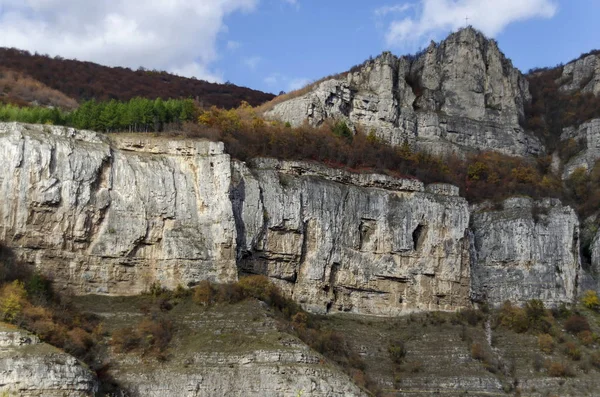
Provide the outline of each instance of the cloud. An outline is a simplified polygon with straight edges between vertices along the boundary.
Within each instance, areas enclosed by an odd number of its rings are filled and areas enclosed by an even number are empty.
[[[466,25],[465,18],[469,18],[468,23],[489,36],[495,36],[511,23],[538,17],[543,18],[552,18],[557,11],[556,0],[420,0],[420,4],[415,8],[415,16],[392,21],[389,25],[386,35],[386,41],[389,46],[400,46],[413,45],[424,39],[451,30],[455,30]],[[400,9],[404,6],[396,6]]]
[[[383,17],[389,14],[396,13],[401,13],[405,12],[415,6],[413,5],[415,4],[399,4],[401,5],[390,6],[386,6],[380,7],[374,10],[374,12],[375,16],[379,17]]]
[[[282,88],[287,91],[293,91],[304,87],[309,84],[311,80],[307,78],[291,78],[287,76],[280,73],[273,73],[263,79],[264,83],[272,89],[275,88],[278,90]]]
[[[259,56],[253,56],[251,57],[247,57],[242,60],[245,65],[251,70],[254,71],[258,66],[258,65],[262,60],[263,59]]]
[[[226,45],[228,50],[233,51],[234,51],[240,48],[241,47],[241,43],[236,41],[230,40],[229,40]]]
[[[0,0],[0,46],[15,47],[31,51],[96,62],[110,66],[145,67],[171,71],[182,75],[220,82],[222,77],[211,69],[211,64],[218,59],[217,36],[226,30],[223,18],[234,12],[248,12],[254,10],[259,0],[96,0],[92,1],[70,0]]]
[[[289,91],[293,91],[304,87],[310,83],[310,80],[306,78],[293,78],[295,79],[291,79],[288,83],[288,89]]]

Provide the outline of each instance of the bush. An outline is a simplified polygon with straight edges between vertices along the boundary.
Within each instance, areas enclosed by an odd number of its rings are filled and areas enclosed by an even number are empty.
[[[563,363],[551,361],[548,361],[546,364],[547,371],[549,376],[554,377],[570,377],[574,376],[572,369]]]
[[[197,304],[206,306],[210,305],[214,302],[215,292],[213,287],[210,282],[205,280],[200,282],[198,286],[194,289],[193,296],[193,301]]]
[[[499,313],[500,324],[518,333],[526,332],[529,328],[529,323],[527,314],[525,310],[513,305],[508,301],[503,304],[503,305]]]
[[[20,281],[16,280],[2,287],[0,291],[0,314],[3,320],[10,322],[14,321],[21,312],[26,302],[27,293],[23,283]]]
[[[595,342],[596,338],[594,334],[590,331],[588,329],[577,334],[578,339],[586,346],[590,346],[591,345]]]
[[[471,357],[476,360],[480,361],[484,361],[486,357],[485,351],[483,347],[480,343],[473,343],[471,347]]]
[[[552,336],[548,334],[542,334],[538,336],[538,344],[541,351],[547,354],[551,354],[554,350],[555,344],[554,340]]]
[[[581,332],[590,330],[590,326],[586,318],[582,316],[578,315],[571,315],[566,321],[564,326],[567,331],[575,335]]]
[[[579,361],[581,358],[581,352],[579,348],[574,343],[570,342],[568,342],[565,347],[565,354],[570,358],[575,361]]]
[[[395,364],[401,364],[407,352],[404,343],[399,340],[392,343],[388,346],[388,352],[391,359]]]
[[[456,313],[453,320],[453,323],[461,324],[465,322],[472,326],[476,326],[484,319],[484,315],[481,311],[472,309],[464,309]]]
[[[128,327],[115,331],[112,335],[111,344],[117,352],[128,352],[141,349],[144,354],[153,354],[159,357],[165,352],[173,336],[174,328],[171,321],[155,315],[150,317],[146,317],[134,327]]]
[[[600,308],[600,300],[596,292],[591,290],[587,290],[584,294],[582,298],[582,304],[586,307],[593,310],[599,310]]]

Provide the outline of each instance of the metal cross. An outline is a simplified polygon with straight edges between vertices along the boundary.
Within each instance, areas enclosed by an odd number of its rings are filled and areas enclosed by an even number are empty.
[[[469,20],[469,18],[467,17],[465,18],[466,22],[466,26],[469,26],[468,22]]]

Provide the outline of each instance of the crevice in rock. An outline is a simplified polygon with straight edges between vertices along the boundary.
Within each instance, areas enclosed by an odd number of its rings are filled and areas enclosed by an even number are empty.
[[[412,234],[413,243],[413,247],[414,251],[419,251],[422,247],[424,241],[426,237],[428,230],[428,229],[427,225],[425,225],[419,224],[415,229]]]

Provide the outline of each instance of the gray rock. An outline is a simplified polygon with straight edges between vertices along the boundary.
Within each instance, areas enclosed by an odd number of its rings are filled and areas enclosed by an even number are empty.
[[[572,127],[565,128],[561,136],[561,141],[565,141],[571,139],[581,143],[584,149],[577,154],[566,163],[563,168],[563,179],[567,179],[577,168],[582,168],[588,171],[592,170],[595,164],[600,158],[600,119],[594,119],[582,124],[578,128]]]
[[[514,198],[504,201],[502,211],[476,206],[472,210],[471,226],[473,231],[476,256],[472,273],[472,291],[475,300],[482,300],[497,305],[507,300],[517,304],[532,299],[539,299],[549,306],[554,306],[562,302],[570,303],[576,299],[578,292],[577,280],[581,272],[579,256],[579,223],[576,213],[570,207],[562,206],[558,200],[551,199],[535,202],[528,198]]]
[[[0,238],[12,246],[20,258],[52,276],[58,286],[70,289],[77,293],[135,294],[146,290],[154,281],[172,289],[181,284],[185,286],[207,279],[220,282],[234,281],[237,277],[235,258],[235,224],[231,205],[228,199],[231,170],[229,155],[224,154],[223,144],[198,141],[168,140],[146,136],[140,137],[114,136],[112,144],[104,135],[60,127],[0,123],[0,195],[5,198],[0,204]]]
[[[597,96],[600,94],[600,54],[592,54],[567,64],[563,68],[562,76],[556,81],[560,86],[560,90],[566,93],[570,93],[576,91],[580,91],[584,93],[591,93]]]
[[[45,396],[52,397],[75,397],[92,396],[98,391],[98,383],[94,374],[75,358],[51,346],[40,342],[39,338],[27,332],[6,324],[0,323],[0,395],[15,395],[29,397]]]
[[[468,231],[469,212],[466,201],[456,195],[456,189],[445,185],[436,185],[425,189],[419,181],[396,179],[380,175],[358,175],[301,162],[283,162],[259,159],[252,162],[249,169],[240,162],[235,165],[234,179],[239,181],[233,189],[238,199],[233,201],[238,221],[238,235],[244,243],[238,246],[239,265],[242,271],[267,275],[275,280],[282,289],[313,312],[347,311],[377,315],[396,315],[413,311],[434,310],[454,310],[469,306],[470,257]]]
[[[374,174],[356,174],[312,163],[256,159],[248,165],[230,159],[220,143],[168,139],[139,135],[105,135],[59,127],[0,123],[0,195],[0,237],[21,259],[53,278],[56,286],[80,294],[93,293],[127,295],[140,293],[156,282],[170,288],[195,284],[201,281],[235,282],[238,272],[268,275],[288,294],[309,310],[319,313],[342,311],[388,316],[426,310],[455,310],[471,306],[471,289],[478,299],[486,296],[494,302],[509,298],[518,303],[536,297],[550,304],[575,299],[579,268],[577,219],[573,210],[550,200],[535,205],[524,199],[508,201],[504,212],[478,208],[473,215],[456,187],[444,184],[424,185],[421,181]],[[539,221],[534,221],[531,208],[537,208]]]
[[[524,155],[544,152],[538,139],[523,130],[518,122],[524,118],[524,104],[531,100],[526,79],[499,50],[495,41],[487,39],[480,33],[468,27],[452,35],[438,45],[433,42],[425,52],[415,57],[396,57],[386,52],[377,58],[364,64],[358,71],[322,82],[306,94],[276,105],[267,115],[298,126],[306,120],[313,125],[319,125],[329,119],[342,119],[353,127],[361,127],[366,133],[373,132],[382,140],[393,145],[409,144],[436,154],[461,153],[471,150],[493,150],[512,155]]]

